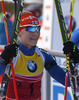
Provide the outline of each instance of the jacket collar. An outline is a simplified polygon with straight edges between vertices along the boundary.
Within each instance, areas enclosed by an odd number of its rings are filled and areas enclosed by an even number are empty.
[[[34,54],[36,46],[34,46],[34,47],[30,49],[27,47],[25,47],[19,40],[18,45],[19,43],[19,49],[22,51],[24,55],[28,56],[32,56]]]

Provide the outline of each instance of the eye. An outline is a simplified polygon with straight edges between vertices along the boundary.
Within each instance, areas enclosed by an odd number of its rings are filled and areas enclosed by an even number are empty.
[[[25,30],[28,31],[28,27],[26,27]]]

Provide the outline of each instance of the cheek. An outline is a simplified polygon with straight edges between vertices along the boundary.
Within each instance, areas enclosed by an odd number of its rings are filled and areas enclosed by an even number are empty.
[[[40,33],[38,33],[38,38],[40,35]]]
[[[37,34],[40,36],[40,33]]]
[[[20,38],[23,42],[24,41],[28,39],[27,36],[28,38],[27,34],[23,33],[23,35],[22,33]]]
[[[28,36],[24,35],[22,39],[24,40],[22,41],[28,41]]]

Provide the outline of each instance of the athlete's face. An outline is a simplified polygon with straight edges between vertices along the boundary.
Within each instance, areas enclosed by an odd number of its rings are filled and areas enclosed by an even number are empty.
[[[38,33],[36,29],[35,32],[31,32],[26,30],[27,29],[24,29],[20,32],[19,33],[20,42],[25,46],[28,46],[29,49],[36,45],[39,37],[40,35],[40,30]]]

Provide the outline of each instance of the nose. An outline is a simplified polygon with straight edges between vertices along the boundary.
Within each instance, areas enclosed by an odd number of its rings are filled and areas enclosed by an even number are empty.
[[[37,30],[35,30],[35,33],[37,33]]]
[[[40,32],[37,32],[37,30],[35,30],[34,34],[38,35]]]
[[[36,29],[35,32],[33,34],[34,36],[39,37],[40,36],[40,32],[36,32],[38,31]]]

